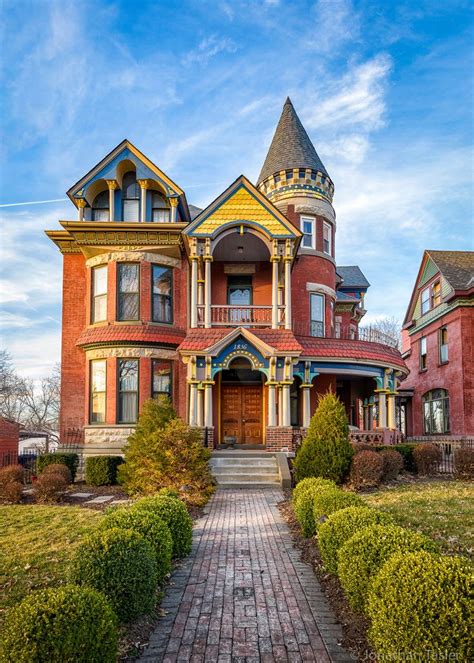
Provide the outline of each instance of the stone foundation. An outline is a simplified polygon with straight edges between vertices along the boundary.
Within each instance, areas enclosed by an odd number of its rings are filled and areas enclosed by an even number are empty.
[[[126,443],[129,436],[133,433],[135,429],[129,426],[89,426],[84,428],[84,442],[83,453],[84,457],[100,455],[123,455],[123,448]]]
[[[266,430],[266,450],[272,452],[293,452],[293,427],[268,426]]]

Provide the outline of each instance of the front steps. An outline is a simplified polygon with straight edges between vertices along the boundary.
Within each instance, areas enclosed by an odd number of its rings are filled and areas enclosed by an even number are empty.
[[[210,463],[211,470],[220,488],[243,488],[247,487],[256,488],[278,488],[282,486],[281,472],[276,454],[267,452],[230,450],[213,452]]]

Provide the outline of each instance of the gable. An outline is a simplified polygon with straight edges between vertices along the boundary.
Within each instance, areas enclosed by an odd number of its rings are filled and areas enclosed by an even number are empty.
[[[439,271],[438,267],[436,265],[430,257],[428,257],[427,261],[420,278],[418,284],[418,288],[420,288],[426,283],[432,279]]]

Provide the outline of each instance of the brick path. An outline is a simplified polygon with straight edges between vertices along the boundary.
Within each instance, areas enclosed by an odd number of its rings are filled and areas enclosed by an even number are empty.
[[[192,554],[176,569],[162,607],[166,611],[140,660],[147,663],[162,661],[168,663],[177,661],[233,663],[273,662],[288,661],[347,662],[353,660],[337,643],[341,638],[341,631],[326,602],[312,569],[301,561],[299,551],[293,548],[290,534],[275,505],[284,498],[279,489],[218,490],[207,507],[207,514],[196,523]]]

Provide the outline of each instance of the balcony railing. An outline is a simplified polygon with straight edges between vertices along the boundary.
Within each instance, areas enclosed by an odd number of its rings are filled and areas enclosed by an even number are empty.
[[[212,327],[220,326],[229,327],[236,326],[271,327],[272,323],[272,306],[253,306],[255,305],[243,306],[211,305],[211,323]],[[198,305],[198,326],[204,326],[204,305]],[[278,306],[279,325],[284,324],[284,306]]]
[[[358,329],[354,327],[348,328],[343,327],[334,329],[329,332],[326,331],[322,322],[316,322],[302,323],[298,321],[293,321],[292,329],[296,335],[320,338],[334,338],[346,340],[358,340],[380,344],[399,349],[399,341],[391,336],[382,332],[375,328],[370,326],[359,327]]]

